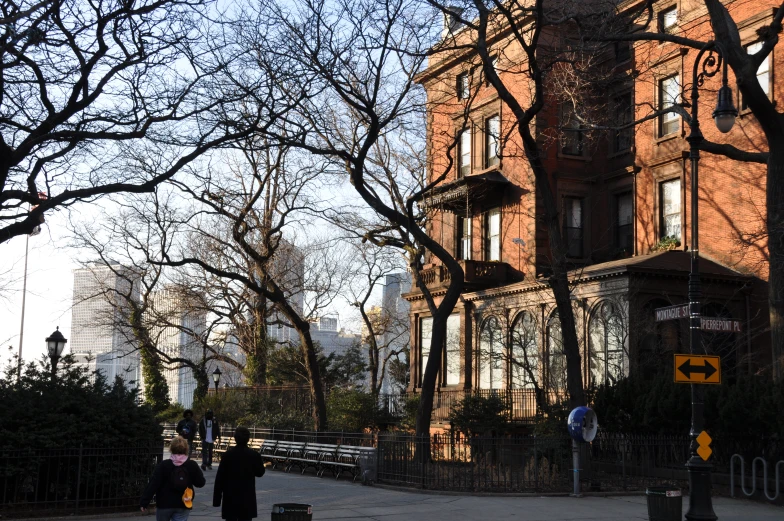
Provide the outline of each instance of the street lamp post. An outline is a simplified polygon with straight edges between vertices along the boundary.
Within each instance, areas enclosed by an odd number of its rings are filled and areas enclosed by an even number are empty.
[[[690,135],[686,138],[690,145],[691,177],[691,204],[690,271],[688,287],[690,339],[690,354],[702,354],[701,323],[700,307],[701,293],[699,270],[698,201],[699,149],[704,138],[701,132],[698,116],[699,87],[703,85],[706,78],[714,76],[722,69],[722,86],[718,92],[717,107],[713,114],[718,130],[723,133],[729,132],[734,124],[737,112],[732,101],[732,90],[727,84],[727,65],[720,52],[720,48],[716,42],[708,42],[698,53],[693,70],[691,101]],[[697,452],[699,446],[697,438],[703,430],[704,418],[703,389],[700,384],[691,384],[691,395],[692,413],[690,433],[690,456],[686,466],[689,473],[689,507],[685,517],[690,521],[713,521],[717,519],[712,507],[711,490],[711,476],[712,464],[702,459]],[[707,51],[708,55],[702,59]]]
[[[57,365],[66,344],[67,340],[59,330],[59,325],[50,336],[46,338],[47,348],[48,354],[51,360],[51,376],[53,382],[56,376]]]
[[[215,388],[216,394],[217,395],[219,383],[220,382],[221,374],[222,374],[219,368],[220,367],[216,367],[212,374],[212,376]]]

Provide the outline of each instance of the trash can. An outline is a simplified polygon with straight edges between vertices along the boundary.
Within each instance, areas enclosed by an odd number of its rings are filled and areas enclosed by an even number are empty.
[[[273,505],[271,519],[273,521],[312,521],[312,506],[308,504],[286,503]]]
[[[646,491],[649,521],[680,521],[683,519],[682,510],[682,494],[679,488],[671,486],[663,486],[659,487],[648,487]]]

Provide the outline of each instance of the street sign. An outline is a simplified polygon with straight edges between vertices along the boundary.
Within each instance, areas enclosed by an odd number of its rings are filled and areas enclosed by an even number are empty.
[[[737,320],[717,318],[707,317],[701,317],[701,325],[700,329],[704,331],[714,331],[732,333],[738,333],[742,331],[741,326],[741,321]]]
[[[704,461],[707,461],[710,457],[712,453],[710,446],[712,439],[706,431],[702,431],[696,439],[698,444],[697,453]]]
[[[741,321],[716,317],[700,317],[700,329],[704,331],[709,331],[731,333],[740,333],[742,329]],[[669,306],[655,309],[655,318],[656,322],[679,319],[689,318],[689,304]]]
[[[689,314],[689,304],[684,304],[682,305],[677,305],[658,308],[655,311],[655,318],[657,322],[683,318],[688,318]]]
[[[674,354],[674,379],[675,383],[716,384],[721,384],[721,369],[719,356],[705,355]]]

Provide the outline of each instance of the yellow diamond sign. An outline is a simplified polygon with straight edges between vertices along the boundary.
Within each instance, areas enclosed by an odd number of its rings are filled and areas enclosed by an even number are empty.
[[[705,462],[709,459],[712,453],[712,450],[709,446],[712,440],[706,431],[702,431],[696,439],[698,446],[697,453]]]

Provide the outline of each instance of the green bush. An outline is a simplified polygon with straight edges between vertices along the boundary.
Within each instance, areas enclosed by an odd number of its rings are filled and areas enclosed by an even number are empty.
[[[185,408],[182,404],[176,403],[171,403],[168,407],[161,411],[156,414],[156,420],[161,423],[176,423],[183,418],[183,413]]]
[[[73,358],[69,354],[61,360],[56,378],[52,382],[48,360],[28,364],[24,369],[20,381],[16,377],[16,364],[5,367],[5,377],[0,382],[0,447],[18,449],[31,448],[35,449],[77,447],[81,444],[85,447],[126,447],[161,442],[161,428],[151,407],[145,404],[139,404],[136,390],[127,389],[120,378],[110,385],[98,374],[92,384],[85,371],[75,367]]]
[[[362,432],[366,429],[375,428],[378,424],[380,412],[376,399],[369,393],[357,390],[335,388],[327,396],[327,406],[329,422],[329,430],[333,431],[356,432]]]
[[[477,435],[500,435],[508,431],[510,425],[507,419],[508,411],[507,403],[501,398],[495,395],[485,396],[469,394],[454,406],[450,413],[449,419],[455,428],[466,436],[471,437]]]

